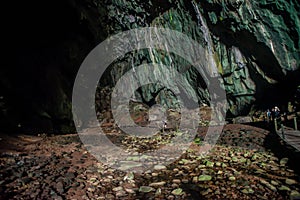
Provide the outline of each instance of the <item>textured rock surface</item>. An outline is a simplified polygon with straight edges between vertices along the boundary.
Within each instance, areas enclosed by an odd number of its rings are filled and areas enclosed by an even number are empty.
[[[168,28],[182,32],[202,44],[208,52],[211,44],[216,65],[224,81],[231,113],[235,115],[247,114],[253,104],[263,103],[272,104],[285,101],[277,97],[277,93],[285,93],[286,98],[290,95],[289,91],[281,89],[288,85],[294,89],[299,82],[299,36],[300,32],[299,23],[299,3],[295,1],[288,2],[284,1],[211,1],[198,2],[192,1],[170,1],[164,4],[160,3],[157,9],[152,9],[159,3],[155,1],[134,5],[135,1],[115,1],[112,5],[109,18],[117,23],[111,26],[111,32],[116,33],[123,29],[127,30],[138,27],[153,26]],[[205,93],[205,85],[198,85],[195,80],[200,80],[195,71],[189,70],[184,74],[194,88],[186,87],[186,90],[196,90],[200,101],[207,101],[207,90]],[[171,59],[163,59],[156,50],[150,50],[149,54],[154,55],[149,59],[153,62],[160,62],[172,66],[174,60],[170,54]],[[154,93],[159,89],[153,86],[150,91]],[[141,93],[149,98],[149,93],[145,90]],[[178,65],[184,64],[176,60]]]
[[[188,150],[175,162],[165,166],[163,170],[149,170],[141,174],[134,172],[124,172],[108,166],[98,161],[89,153],[80,141],[77,134],[61,135],[50,137],[39,137],[24,135],[17,138],[9,136],[3,137],[0,141],[0,167],[1,179],[0,183],[1,199],[155,199],[264,199],[292,199],[289,197],[299,198],[300,185],[299,180],[299,154],[288,149],[275,138],[270,138],[269,131],[255,127],[238,124],[226,126],[224,136],[218,141],[224,145],[216,145],[210,153],[206,155],[200,154],[199,144],[192,144]],[[131,139],[126,135],[121,136],[114,133],[113,126],[111,130],[106,132],[111,138],[113,142],[128,150],[132,150],[136,148],[143,150],[140,144],[145,144],[150,147],[149,151],[157,150],[152,140],[142,142],[139,140],[124,142]],[[147,160],[157,163],[157,158],[149,156]],[[266,141],[272,148],[272,152],[264,145]],[[123,137],[124,144],[118,142],[118,137]],[[216,163],[213,167],[205,165],[209,163]],[[166,141],[162,137],[161,142]],[[244,140],[237,141],[236,138]]]
[[[93,47],[110,35],[135,28],[152,26],[169,28],[184,33],[201,44],[205,50],[207,54],[211,53],[214,62],[225,84],[229,106],[229,114],[236,115],[247,115],[253,106],[262,105],[284,104],[293,94],[300,80],[299,65],[300,56],[299,51],[299,39],[300,31],[299,14],[300,6],[297,0],[286,1],[282,0],[243,0],[233,1],[229,0],[179,1],[170,0],[166,1],[151,0],[146,2],[138,0],[125,1],[121,0],[108,1],[104,0],[71,1],[51,1],[45,6],[38,2],[18,4],[16,13],[18,21],[9,22],[5,32],[12,42],[7,45],[9,58],[1,70],[0,92],[1,126],[20,128],[27,128],[41,126],[37,131],[46,131],[53,130],[62,131],[71,126],[71,95],[73,82],[77,71],[83,59]],[[161,63],[179,71],[184,71],[183,76],[187,78],[182,84],[188,94],[197,93],[193,98],[203,103],[208,103],[209,95],[205,83],[199,74],[192,68],[183,69],[188,63],[183,59],[167,51],[163,52],[155,49],[146,49],[141,51],[128,53],[108,70],[101,83],[111,86],[128,70],[143,63]],[[155,101],[173,107],[175,103],[173,94],[159,85],[147,85],[138,91],[135,97],[150,105]],[[16,5],[11,5],[7,8],[16,9]],[[21,29],[24,34],[19,34]]]

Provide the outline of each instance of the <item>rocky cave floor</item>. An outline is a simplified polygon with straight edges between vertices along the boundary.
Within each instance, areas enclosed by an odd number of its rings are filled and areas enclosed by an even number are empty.
[[[287,199],[300,197],[299,165],[297,161],[299,157],[299,153],[281,143],[275,134],[256,125],[228,124],[224,128],[217,144],[207,156],[201,156],[197,151],[201,144],[201,140],[195,140],[188,150],[175,162],[169,165],[156,165],[153,171],[147,171],[141,174],[121,171],[102,164],[95,159],[86,149],[76,134],[49,136],[44,135],[38,136],[23,135],[13,136],[1,135],[0,146],[0,199],[7,199]],[[160,146],[167,137],[161,137],[159,141],[149,140],[136,140],[132,137],[122,136],[122,146],[128,149],[136,149],[144,147]],[[121,135],[115,134],[112,127],[107,126],[106,130],[112,141],[118,142]],[[206,130],[199,129],[199,137]],[[134,160],[128,156],[127,160]]]

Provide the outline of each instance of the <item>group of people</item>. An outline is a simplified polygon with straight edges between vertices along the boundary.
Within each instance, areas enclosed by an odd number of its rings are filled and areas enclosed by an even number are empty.
[[[268,121],[272,121],[275,120],[275,119],[280,117],[280,110],[276,105],[275,107],[270,110],[269,108],[267,111],[267,117]]]

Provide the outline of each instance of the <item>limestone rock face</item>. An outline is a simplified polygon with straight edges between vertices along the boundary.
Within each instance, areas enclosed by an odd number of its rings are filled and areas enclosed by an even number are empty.
[[[295,89],[299,83],[299,47],[300,43],[299,38],[300,31],[299,14],[299,1],[248,1],[244,0],[236,1],[220,1],[216,0],[196,1],[168,1],[164,2],[152,0],[145,3],[134,1],[113,1],[109,8],[109,19],[115,23],[110,23],[110,34],[139,27],[151,26],[167,28],[181,32],[200,43],[207,51],[212,53],[216,64],[224,82],[229,106],[229,113],[236,116],[249,113],[250,108],[258,104],[264,104],[272,106],[273,104],[282,103],[292,95],[286,87]],[[151,49],[147,52],[136,53],[131,56],[146,59],[135,59],[137,65],[146,62],[156,62],[171,66],[180,71],[180,66],[184,66],[184,62],[167,51],[167,55],[162,56],[159,51]],[[209,96],[207,89],[200,75],[190,67],[184,74],[189,84],[182,83],[186,91],[192,90],[196,91],[198,100],[207,103]],[[155,98],[154,94],[164,101],[167,99],[164,92],[158,94],[154,92],[159,90],[159,86],[149,86],[139,91],[141,95],[149,100]],[[116,81],[122,74],[113,73]],[[129,62],[126,58],[122,61],[124,67]]]
[[[18,9],[11,5],[17,13],[19,21],[10,23],[25,27],[10,26],[4,29],[18,34],[7,33],[7,37],[16,42],[7,46],[14,49],[11,53],[12,59],[8,59],[4,67],[0,69],[0,86],[1,90],[0,99],[0,112],[1,126],[12,126],[17,128],[26,126],[34,127],[38,124],[44,124],[44,131],[56,129],[60,131],[72,125],[71,101],[72,87],[76,74],[85,56],[98,44],[109,36],[128,30],[141,27],[159,27],[171,29],[183,33],[200,44],[204,50],[205,58],[215,65],[223,83],[226,91],[229,116],[247,115],[250,111],[258,106],[265,106],[282,105],[294,95],[297,87],[300,83],[300,54],[299,50],[300,42],[300,3],[296,0],[202,0],[167,0],[163,1],[155,0],[144,1],[138,0],[82,0],[64,0],[60,1],[47,1],[47,7],[38,2],[20,4]],[[143,49],[139,51],[129,52],[109,67],[100,82],[100,86],[112,88],[122,75],[136,66],[147,63],[157,63],[165,65],[168,69],[177,71],[185,78],[175,83],[173,78],[165,78],[173,90],[173,92],[159,84],[151,84],[143,86],[134,94],[135,100],[142,101],[150,106],[158,103],[174,109],[179,106],[175,96],[183,91],[199,104],[209,104],[210,95],[205,78],[183,58],[167,50],[163,51],[158,49]],[[161,72],[170,73],[162,66],[157,69]],[[14,76],[17,71],[20,75]],[[186,53],[192,52],[187,49]]]

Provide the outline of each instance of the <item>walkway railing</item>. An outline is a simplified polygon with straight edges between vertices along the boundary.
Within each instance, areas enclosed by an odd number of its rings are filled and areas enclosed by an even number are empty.
[[[280,119],[284,116],[280,116],[280,117],[274,119],[275,130],[277,131],[279,130],[278,128],[280,125],[280,127],[283,131],[283,121]],[[298,130],[297,117],[296,115],[293,119],[294,121],[294,129],[297,130]]]
[[[286,121],[281,120],[281,117],[274,119],[274,124],[276,133],[278,134],[281,139],[285,141],[285,142],[299,151],[300,151],[300,132],[298,129],[298,124],[297,117],[296,115],[293,119],[293,123],[294,127],[292,128],[284,125],[285,121],[287,123],[289,121]]]

